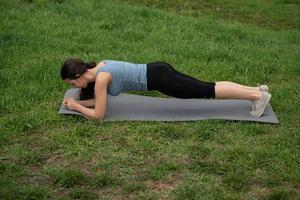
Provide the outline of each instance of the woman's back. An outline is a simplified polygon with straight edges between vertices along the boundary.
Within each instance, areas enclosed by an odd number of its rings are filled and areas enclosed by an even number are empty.
[[[147,65],[145,64],[138,64],[120,61],[110,60],[104,60],[104,61],[106,65],[101,67],[97,70],[97,74],[101,72],[107,72],[111,74],[112,76],[112,82],[108,88],[108,93],[111,95],[116,96],[125,91],[147,91]]]

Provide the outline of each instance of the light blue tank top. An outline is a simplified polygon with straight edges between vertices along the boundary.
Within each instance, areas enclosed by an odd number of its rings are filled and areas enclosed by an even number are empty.
[[[120,61],[110,60],[105,60],[103,61],[107,64],[106,65],[101,67],[97,70],[96,75],[101,72],[107,72],[111,74],[112,76],[112,81],[107,90],[108,94],[115,96],[119,95],[121,92],[128,91],[147,91],[147,65],[145,64],[138,64]]]

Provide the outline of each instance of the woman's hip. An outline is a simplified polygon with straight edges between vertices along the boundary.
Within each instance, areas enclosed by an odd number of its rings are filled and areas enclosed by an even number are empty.
[[[162,76],[168,74],[176,70],[168,63],[163,61],[158,61],[156,62],[147,63],[147,86],[148,90],[152,90],[158,87],[156,86],[159,85],[162,79]]]

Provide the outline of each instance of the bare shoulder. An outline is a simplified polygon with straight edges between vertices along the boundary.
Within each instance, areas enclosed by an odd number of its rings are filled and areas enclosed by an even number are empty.
[[[112,79],[112,75],[108,72],[99,72],[96,78],[96,85],[97,83],[97,82],[102,84],[106,84],[109,85],[111,83]],[[106,62],[103,60],[99,62],[96,67],[99,67],[100,68],[106,65]]]
[[[96,67],[100,66],[101,67],[106,65],[105,61],[103,60],[99,62],[96,66]]]
[[[99,73],[96,78],[96,84],[98,83],[102,84],[106,84],[109,85],[111,83],[112,79],[112,75],[110,73],[106,72],[99,72]]]

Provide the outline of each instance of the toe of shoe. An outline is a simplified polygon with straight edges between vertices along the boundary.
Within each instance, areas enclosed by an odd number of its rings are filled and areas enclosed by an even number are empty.
[[[259,117],[263,115],[263,112],[259,111],[254,110],[256,111],[251,111],[250,114],[252,117]]]
[[[259,87],[261,91],[265,91],[268,92],[269,90],[268,86],[266,85],[260,85]]]

